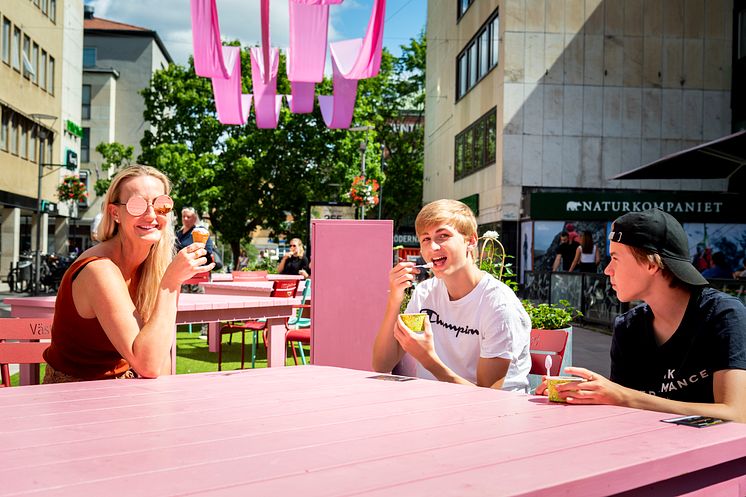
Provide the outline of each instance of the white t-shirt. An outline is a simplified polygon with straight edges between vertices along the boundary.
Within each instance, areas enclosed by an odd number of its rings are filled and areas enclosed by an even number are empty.
[[[529,317],[518,298],[510,288],[487,273],[483,273],[482,279],[470,293],[459,300],[451,301],[444,282],[436,277],[417,285],[406,311],[428,313],[433,333],[435,351],[442,361],[459,376],[476,384],[476,370],[479,357],[510,359],[510,366],[502,388],[506,390],[527,391],[531,361],[529,351],[531,322]],[[420,378],[435,379],[431,373],[417,363],[416,376]]]

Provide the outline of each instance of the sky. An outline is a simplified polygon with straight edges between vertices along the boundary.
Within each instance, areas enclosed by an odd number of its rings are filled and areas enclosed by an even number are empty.
[[[192,52],[190,9],[190,0],[86,0],[85,3],[95,7],[94,16],[110,20],[134,25],[156,31],[176,63],[185,65]],[[384,29],[384,44],[395,56],[401,53],[399,46],[418,35],[425,28],[427,0],[387,0]],[[222,37],[226,40],[239,39],[245,45],[258,44],[260,37],[259,0],[216,0]],[[329,41],[363,37],[372,8],[373,0],[344,0],[340,5],[330,5]],[[288,44],[288,0],[270,0],[270,34],[273,46],[286,48]]]

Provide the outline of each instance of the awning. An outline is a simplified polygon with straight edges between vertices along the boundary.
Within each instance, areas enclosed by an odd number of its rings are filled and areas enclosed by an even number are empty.
[[[746,129],[707,143],[690,148],[662,158],[641,167],[617,175],[612,179],[728,179],[728,191],[736,193],[746,193]]]

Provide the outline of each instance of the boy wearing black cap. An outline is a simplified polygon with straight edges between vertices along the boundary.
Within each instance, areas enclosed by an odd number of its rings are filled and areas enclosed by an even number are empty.
[[[610,404],[687,415],[701,415],[746,422],[746,309],[738,299],[706,286],[708,282],[689,261],[687,236],[680,224],[670,215],[659,209],[651,210],[625,214],[615,221],[609,236],[611,261],[605,270],[620,301],[641,300],[645,303],[618,317],[615,322],[611,348],[611,381],[583,368],[567,368],[567,372],[586,378],[587,383],[560,385],[557,390],[572,404]]]

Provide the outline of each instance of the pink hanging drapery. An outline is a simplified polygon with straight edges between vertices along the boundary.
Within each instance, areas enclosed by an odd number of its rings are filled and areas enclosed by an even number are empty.
[[[211,78],[219,121],[228,124],[244,124],[247,120],[252,94],[241,94],[241,76],[240,53],[238,47],[222,47],[215,0],[191,0],[195,71],[198,75]],[[329,5],[341,4],[343,0],[289,0],[290,16],[290,45],[287,56],[287,74],[291,84],[291,94],[287,98],[291,111],[295,113],[313,112],[315,84],[323,80],[328,32]],[[376,76],[380,69],[385,7],[385,0],[375,0],[364,38],[337,42],[329,44],[332,60],[334,90],[332,95],[319,97],[319,105],[326,124],[331,128],[347,128],[351,124],[359,80]],[[257,126],[261,128],[276,127],[283,97],[277,94],[277,72],[279,64],[279,50],[271,47],[269,32],[269,0],[261,0],[262,46],[251,50],[253,97]]]

